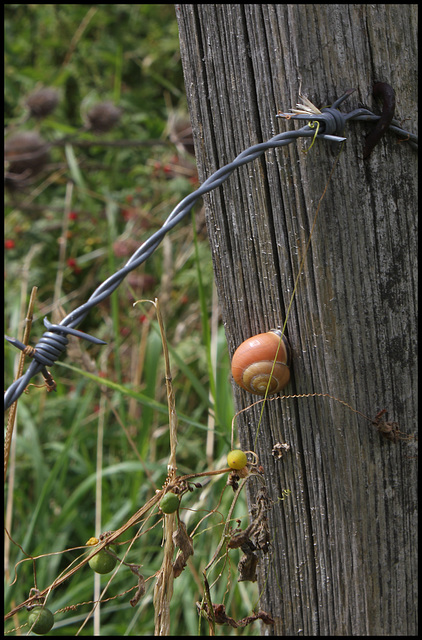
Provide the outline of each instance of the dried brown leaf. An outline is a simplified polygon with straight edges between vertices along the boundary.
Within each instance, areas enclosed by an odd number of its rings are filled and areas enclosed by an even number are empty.
[[[187,533],[186,526],[182,521],[179,521],[178,529],[173,534],[173,541],[175,545],[180,550],[173,564],[173,569],[174,577],[177,578],[183,571],[187,563],[187,559],[194,554],[192,539]]]

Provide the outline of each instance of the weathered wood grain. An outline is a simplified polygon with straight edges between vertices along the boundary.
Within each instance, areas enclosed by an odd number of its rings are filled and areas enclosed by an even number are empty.
[[[257,406],[238,417],[241,446],[255,449],[265,470],[274,504],[271,514],[272,551],[260,564],[261,606],[276,619],[276,627],[265,632],[283,635],[416,635],[416,442],[393,444],[382,438],[370,424],[340,404],[321,398],[269,402],[254,446],[260,410]],[[405,433],[416,432],[416,285],[417,153],[391,135],[386,135],[365,162],[363,158],[364,140],[371,125],[351,122],[346,129],[347,140],[323,202],[286,329],[294,353],[293,374],[286,393],[329,392],[371,417],[384,407]],[[358,89],[340,109],[348,111],[362,103],[380,113],[380,107],[371,96],[374,81],[388,82],[396,92],[396,116],[414,133],[417,122],[417,5],[176,5],[185,78],[200,177],[202,181],[249,146],[296,125],[275,118],[278,110],[286,111],[297,103],[300,77],[303,92],[317,107],[329,104],[351,86]],[[208,229],[220,302],[230,353],[246,338],[283,322],[318,203],[340,146],[318,141],[307,155],[302,151],[309,143],[297,142],[237,170],[222,187],[205,198]],[[292,449],[279,461],[270,452],[278,441],[290,443]],[[256,398],[234,387],[237,408],[244,408]],[[285,501],[278,500],[286,488],[291,494]]]

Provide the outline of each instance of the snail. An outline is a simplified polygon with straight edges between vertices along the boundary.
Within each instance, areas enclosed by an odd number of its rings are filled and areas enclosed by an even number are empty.
[[[238,347],[233,356],[231,365],[233,378],[239,386],[253,394],[260,395],[265,395],[269,379],[271,378],[267,394],[275,394],[286,386],[290,378],[290,369],[291,353],[290,346],[285,335],[281,339],[282,331],[274,329],[265,333],[261,333],[246,340]]]

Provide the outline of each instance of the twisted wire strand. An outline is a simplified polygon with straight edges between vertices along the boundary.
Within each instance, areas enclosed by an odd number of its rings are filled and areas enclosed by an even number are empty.
[[[71,334],[97,344],[107,344],[101,340],[75,329],[83,320],[91,309],[113,293],[129,273],[145,261],[157,248],[165,235],[187,215],[199,198],[221,185],[238,168],[256,159],[270,149],[279,148],[292,143],[300,137],[315,137],[315,132],[312,123],[316,121],[320,124],[316,138],[328,141],[344,142],[343,131],[348,120],[377,121],[380,117],[365,109],[358,109],[347,114],[342,113],[336,108],[353,92],[349,89],[343,96],[335,101],[332,106],[322,109],[320,113],[289,115],[289,119],[307,120],[311,123],[297,130],[280,133],[265,142],[254,145],[240,153],[235,160],[214,172],[197,190],[183,199],[172,211],[160,229],[150,236],[135,252],[124,266],[98,286],[87,301],[64,318],[59,325],[53,325],[44,317],[44,324],[47,329],[35,347],[33,358],[26,372],[9,386],[4,397],[5,410],[18,399],[32,378],[47,366],[51,367],[66,349],[68,342],[66,335]],[[399,127],[399,123],[394,119],[389,127],[391,131],[401,136],[412,146],[417,147],[417,137]],[[6,340],[21,350],[25,347],[19,340],[5,336]]]

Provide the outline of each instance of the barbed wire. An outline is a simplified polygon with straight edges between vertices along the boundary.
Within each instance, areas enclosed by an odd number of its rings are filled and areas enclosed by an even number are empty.
[[[66,316],[59,324],[51,324],[46,317],[43,322],[47,330],[34,348],[29,348],[17,339],[5,336],[6,340],[19,349],[31,355],[33,359],[26,372],[9,386],[4,397],[5,410],[18,399],[33,377],[40,372],[48,379],[52,377],[45,367],[51,367],[66,349],[68,342],[66,335],[73,335],[98,345],[105,345],[104,341],[74,328],[82,322],[90,310],[112,294],[130,272],[147,260],[160,244],[164,236],[184,218],[188,215],[195,204],[203,195],[219,187],[238,168],[258,158],[268,150],[279,148],[292,143],[300,137],[313,137],[319,140],[342,142],[346,140],[343,134],[346,124],[350,120],[376,122],[382,117],[366,109],[360,108],[345,114],[341,113],[337,108],[355,90],[349,90],[330,106],[319,110],[314,107],[311,111],[306,105],[303,110],[293,110],[294,114],[277,113],[277,117],[283,117],[287,119],[306,120],[311,122],[298,130],[284,132],[276,135],[269,140],[252,146],[240,153],[232,162],[217,170],[195,191],[183,199],[172,211],[160,229],[138,248],[126,264],[98,287],[86,302]],[[417,136],[401,128],[398,120],[392,120],[389,130],[417,149]],[[305,98],[307,105],[314,106]]]

